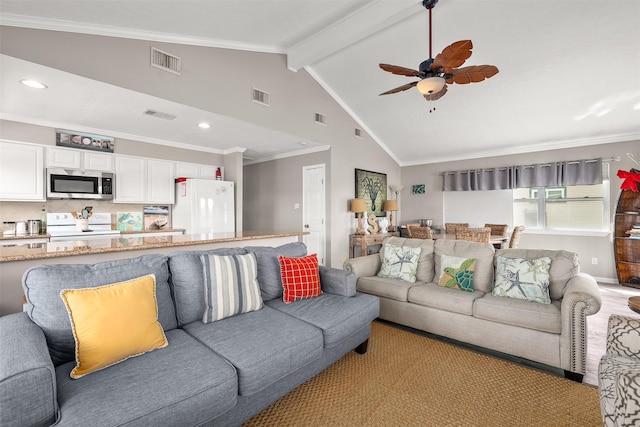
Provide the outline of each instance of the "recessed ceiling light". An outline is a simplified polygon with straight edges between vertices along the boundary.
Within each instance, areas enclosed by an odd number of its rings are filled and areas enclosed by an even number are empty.
[[[47,88],[47,86],[37,81],[33,80],[25,79],[20,80],[21,85],[22,84],[29,87],[39,89],[43,89]]]
[[[212,126],[210,124],[205,122],[202,122],[198,124],[199,127],[203,129],[208,129]]]

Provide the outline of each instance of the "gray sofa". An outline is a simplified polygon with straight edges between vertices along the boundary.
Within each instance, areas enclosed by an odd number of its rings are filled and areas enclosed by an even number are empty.
[[[316,375],[352,350],[364,353],[370,333],[370,325],[380,312],[378,298],[356,292],[354,274],[341,270],[319,267],[323,295],[287,304],[283,303],[278,256],[299,257],[307,254],[303,243],[291,243],[277,248],[255,247],[178,252],[168,256],[153,255],[89,265],[42,265],[27,271],[22,279],[27,301],[24,312],[0,317],[0,426],[11,426],[163,426],[240,425],[300,384]],[[91,287],[128,280],[148,274],[155,274],[158,317],[169,345],[75,379],[68,376],[74,365],[74,340],[68,315],[59,295],[62,289]],[[250,253],[256,256],[259,283],[264,305],[261,309],[205,324],[202,320],[204,307],[202,266],[199,255],[209,253],[222,255]]]
[[[559,250],[527,249],[494,249],[492,245],[455,240],[409,239],[392,237],[385,239],[380,253],[346,260],[345,269],[356,274],[358,291],[380,297],[380,318],[406,326],[474,345],[523,358],[564,370],[566,377],[580,382],[585,372],[587,347],[586,316],[597,313],[601,304],[600,292],[596,282],[591,276],[581,273],[576,253]],[[550,305],[541,303],[492,295],[495,279],[496,261],[498,257],[526,259],[550,257],[549,283]],[[387,245],[421,247],[414,283],[378,276]],[[442,256],[453,256],[476,259],[473,292],[466,292],[437,285]]]

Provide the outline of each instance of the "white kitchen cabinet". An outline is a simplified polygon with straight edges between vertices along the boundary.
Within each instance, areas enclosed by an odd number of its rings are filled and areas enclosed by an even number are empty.
[[[39,145],[18,143],[4,141],[0,141],[0,200],[5,201],[45,201],[45,192],[44,147]]]
[[[176,162],[175,166],[176,168],[176,172],[175,177],[178,178],[182,177],[187,178],[210,179],[216,179],[216,172],[219,167],[221,170],[222,174],[224,174],[224,168],[217,166],[213,166],[200,164],[181,162]]]
[[[147,181],[146,202],[151,203],[164,203],[173,204],[175,199],[174,168],[174,162],[170,161],[156,160],[149,159],[147,162]]]
[[[47,167],[54,167],[93,170],[107,172],[113,172],[113,154],[89,151],[84,151],[77,149],[58,147],[47,147],[46,160]]]
[[[114,203],[158,203],[173,204],[175,196],[174,191],[174,162],[168,161],[118,155],[116,157],[115,190]]]

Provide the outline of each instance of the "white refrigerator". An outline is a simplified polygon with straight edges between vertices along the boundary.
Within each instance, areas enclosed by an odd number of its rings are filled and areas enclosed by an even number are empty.
[[[185,234],[216,233],[235,233],[235,223],[234,182],[225,181],[187,178],[178,180],[175,184],[176,188],[175,203],[172,210],[172,228],[185,229]]]

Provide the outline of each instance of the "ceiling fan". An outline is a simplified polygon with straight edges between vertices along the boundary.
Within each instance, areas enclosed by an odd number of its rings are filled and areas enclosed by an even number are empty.
[[[423,0],[422,4],[429,12],[429,58],[421,63],[418,70],[387,64],[379,64],[380,68],[394,74],[420,78],[420,80],[403,85],[380,94],[384,95],[391,94],[407,90],[415,86],[423,95],[426,100],[434,101],[439,99],[447,93],[447,84],[455,83],[460,84],[476,83],[491,77],[499,72],[498,67],[491,65],[481,65],[459,68],[472,54],[471,50],[473,46],[471,40],[463,40],[455,42],[447,47],[433,59],[432,53],[432,35],[431,31],[432,11],[439,0]]]

